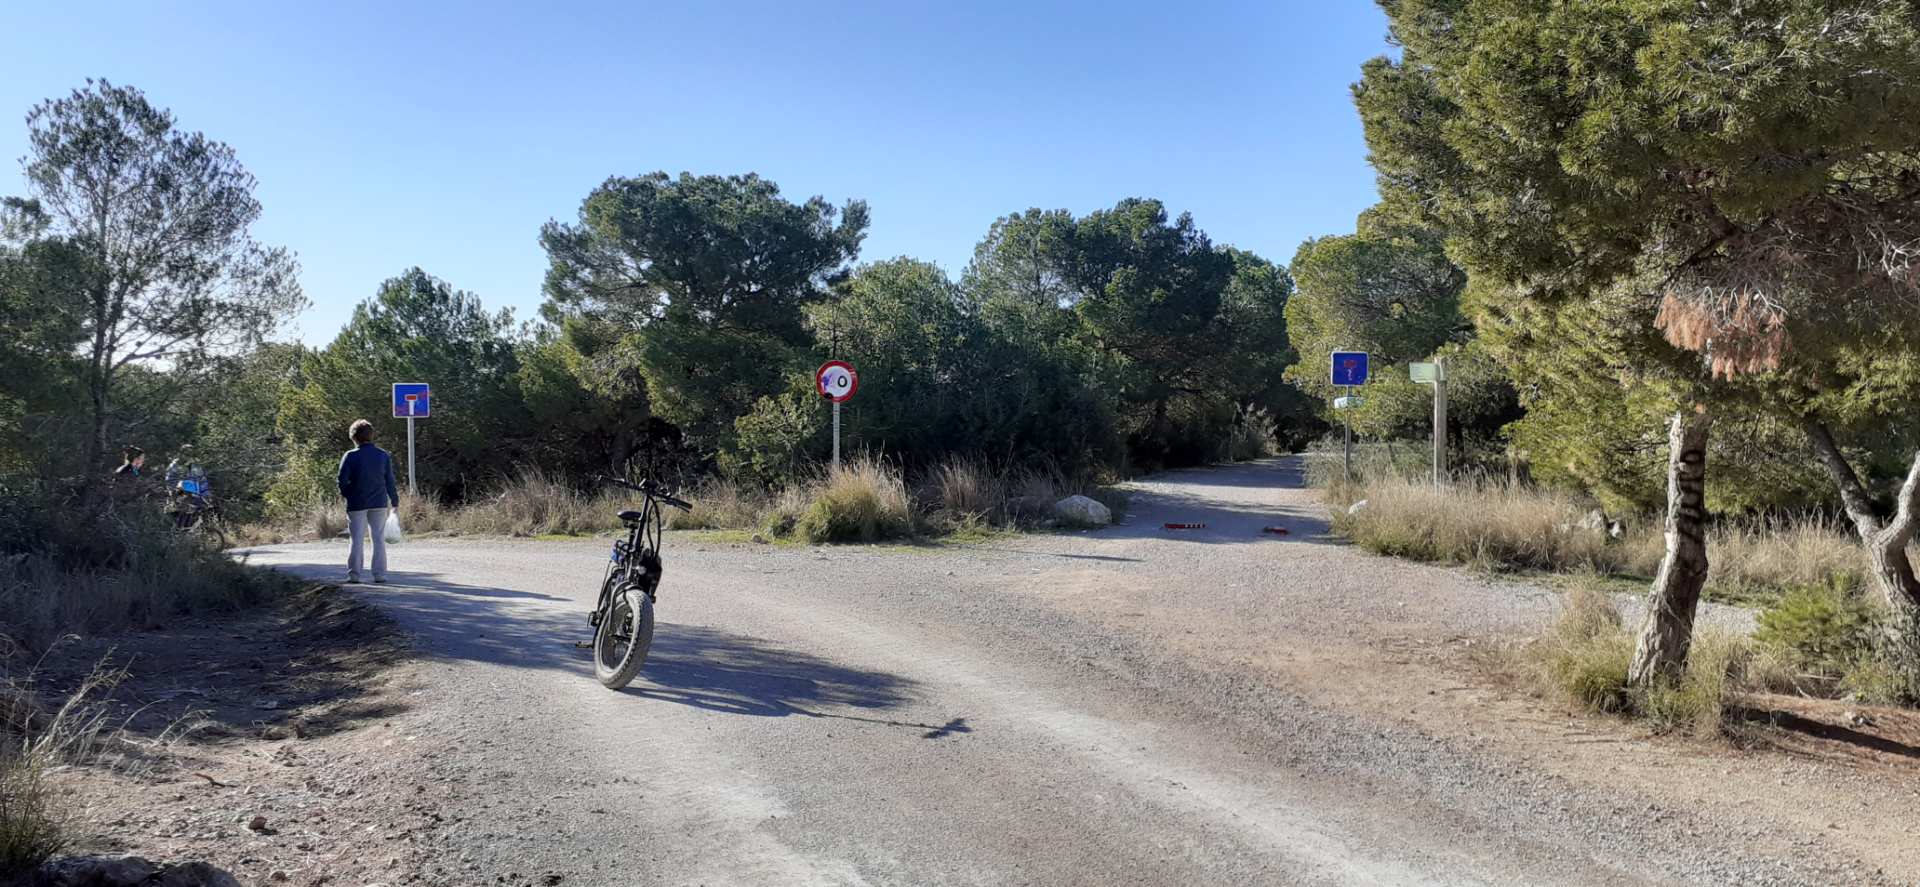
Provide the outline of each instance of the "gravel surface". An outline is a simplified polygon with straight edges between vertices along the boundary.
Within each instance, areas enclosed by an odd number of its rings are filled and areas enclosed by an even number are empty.
[[[1330,539],[1292,459],[1167,475],[1139,484],[1127,524],[1102,531],[1004,539],[973,546],[802,548],[717,543],[670,533],[654,651],[634,686],[612,693],[595,683],[582,641],[606,541],[414,540],[394,550],[395,584],[362,592],[396,618],[427,654],[424,694],[399,728],[436,748],[418,791],[440,805],[433,883],[1195,884],[1200,883],[1864,883],[1876,876],[1823,842],[1550,774],[1459,735],[1372,715],[1282,676],[1290,666],[1306,674],[1340,650],[1379,650],[1524,630],[1551,616],[1551,591],[1370,556]],[[251,559],[318,578],[336,578],[343,542],[256,548]],[[1162,530],[1168,521],[1207,523],[1205,530]]]

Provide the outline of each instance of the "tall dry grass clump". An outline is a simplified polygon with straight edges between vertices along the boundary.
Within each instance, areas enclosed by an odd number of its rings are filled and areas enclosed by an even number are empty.
[[[1579,527],[1584,511],[1571,497],[1546,491],[1516,488],[1496,483],[1466,483],[1447,488],[1396,478],[1367,482],[1360,496],[1367,504],[1354,513],[1336,512],[1335,527],[1361,546],[1378,553],[1427,561],[1463,563],[1494,569],[1589,570],[1606,573],[1618,571],[1622,551],[1609,545],[1607,534]]]
[[[51,764],[35,753],[24,749],[0,750],[0,881],[16,884],[68,845],[64,825],[55,810],[48,774]]]
[[[885,463],[870,457],[861,457],[831,470],[811,492],[811,502],[795,523],[794,532],[810,543],[843,542],[872,542],[911,536],[916,528],[913,504],[900,473]]]
[[[537,469],[528,469],[490,498],[459,508],[448,509],[444,528],[456,533],[519,536],[578,535],[619,529],[618,512],[631,506],[626,499],[608,492],[585,494]]]
[[[1722,630],[1701,630],[1694,640],[1685,673],[1674,679],[1663,679],[1644,689],[1630,686],[1627,679],[1635,644],[1611,595],[1591,586],[1578,586],[1563,597],[1560,615],[1541,635],[1524,648],[1519,664],[1531,683],[1543,695],[1557,697],[1588,711],[1637,717],[1655,731],[1710,737],[1722,733],[1731,700],[1742,691],[1753,649],[1745,639]]]
[[[1005,476],[991,470],[981,463],[970,459],[951,459],[934,468],[930,476],[931,497],[939,509],[958,519],[986,522],[996,522],[1005,519],[1008,494]]]
[[[698,486],[685,497],[694,508],[685,512],[669,508],[666,517],[666,526],[670,529],[709,530],[746,530],[759,526],[767,506],[767,496],[741,484],[715,477]]]

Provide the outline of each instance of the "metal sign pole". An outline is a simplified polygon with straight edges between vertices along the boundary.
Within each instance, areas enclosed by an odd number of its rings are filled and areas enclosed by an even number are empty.
[[[837,470],[840,464],[841,403],[837,400],[832,403],[832,432],[833,436],[832,447],[832,467]]]
[[[1444,487],[1447,478],[1446,457],[1447,402],[1446,389],[1446,364],[1443,358],[1436,362],[1436,371],[1434,384],[1433,455],[1433,472],[1435,487]]]
[[[415,418],[409,415],[406,420],[408,447],[408,491],[410,497],[417,497],[417,477],[415,453]]]
[[[1352,479],[1351,463],[1352,447],[1352,433],[1350,416],[1343,412],[1344,443],[1343,450],[1343,459],[1345,481],[1351,485]],[[1352,386],[1347,386],[1348,396],[1351,398]]]

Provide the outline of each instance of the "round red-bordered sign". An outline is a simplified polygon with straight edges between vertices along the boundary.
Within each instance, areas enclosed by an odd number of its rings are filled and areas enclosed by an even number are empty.
[[[822,396],[836,403],[845,401],[851,398],[857,390],[858,384],[857,374],[848,362],[832,359],[821,366],[816,375],[816,389]]]

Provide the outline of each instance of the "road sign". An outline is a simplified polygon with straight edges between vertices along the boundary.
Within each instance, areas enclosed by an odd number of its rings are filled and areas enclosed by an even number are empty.
[[[429,383],[392,383],[393,417],[406,419],[408,444],[407,479],[409,495],[417,495],[417,471],[414,420],[429,417],[431,413],[431,398]]]
[[[1356,386],[1364,384],[1368,378],[1369,358],[1367,352],[1349,351],[1334,351],[1331,355],[1331,383],[1336,386]]]
[[[857,375],[851,365],[843,361],[831,360],[822,365],[817,372],[816,379],[817,389],[821,395],[837,403],[844,402],[852,397],[857,390],[858,382]]]
[[[1444,380],[1444,371],[1443,364],[1436,362],[1415,362],[1409,364],[1409,374],[1412,382],[1430,384]]]
[[[1343,396],[1335,399],[1334,403],[1335,409],[1347,409],[1361,407],[1364,403],[1364,399],[1359,396]]]
[[[393,383],[392,390],[393,418],[428,418],[431,414],[430,387],[428,383]]]

